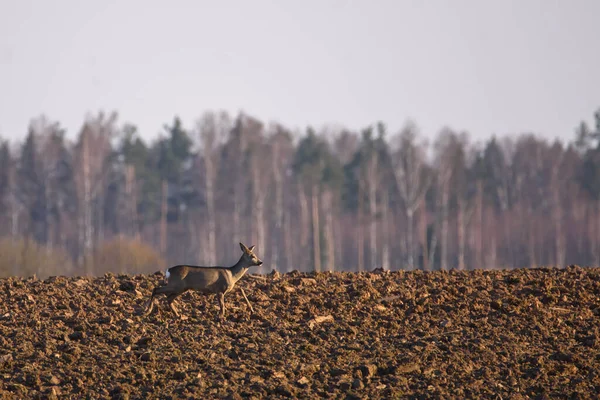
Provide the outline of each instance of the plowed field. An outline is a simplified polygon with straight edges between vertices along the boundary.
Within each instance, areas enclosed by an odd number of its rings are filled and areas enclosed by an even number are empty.
[[[188,319],[177,319],[168,309],[162,296],[153,314],[144,317],[141,312],[154,285],[163,280],[162,275],[108,275],[98,278],[0,279],[0,398],[285,398],[488,398],[492,399],[547,398],[595,398],[600,390],[600,269],[573,267],[562,269],[525,269],[508,271],[392,272],[302,274],[297,272],[243,278],[240,282],[256,312],[251,315],[238,288],[226,296],[227,313],[225,319],[219,318],[217,297],[188,293],[177,299],[178,310]]]

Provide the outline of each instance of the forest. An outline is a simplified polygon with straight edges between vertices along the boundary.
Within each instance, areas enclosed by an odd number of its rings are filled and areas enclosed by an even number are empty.
[[[578,265],[600,265],[600,108],[589,121],[576,122],[570,143],[548,140],[533,132],[490,137],[483,143],[472,141],[468,133],[443,126],[435,136],[421,133],[417,122],[409,121],[397,132],[390,132],[382,121],[354,131],[335,125],[296,131],[274,122],[266,123],[241,111],[236,117],[222,111],[207,111],[186,127],[177,116],[163,126],[160,134],[151,141],[144,140],[134,124],[121,122],[117,112],[88,114],[72,141],[60,123],[43,115],[32,119],[21,143],[10,143],[0,138],[0,275],[99,275],[107,272],[150,273],[174,264],[227,265],[239,258],[238,242],[255,245],[265,265],[253,272],[288,271],[367,271],[375,268],[436,270]]]

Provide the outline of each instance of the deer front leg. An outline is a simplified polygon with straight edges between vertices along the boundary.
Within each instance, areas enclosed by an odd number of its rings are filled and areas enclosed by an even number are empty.
[[[144,315],[149,315],[152,311],[154,309],[155,301],[155,296],[157,293],[157,289],[159,289],[159,286],[158,286],[153,289],[150,299],[147,303],[146,308]]]
[[[147,303],[144,314],[145,315],[147,316],[148,315],[153,311],[154,307],[154,300],[152,297]]]
[[[154,307],[154,289],[150,298],[147,302],[146,305],[144,315],[149,315],[152,311]]]
[[[251,313],[255,313],[254,312],[253,308],[248,299],[243,289],[243,288],[240,287],[240,289],[245,300],[249,308]]]
[[[220,308],[221,313],[221,317],[224,318],[225,316],[225,308],[224,293],[220,292],[222,293],[218,293],[218,297]]]

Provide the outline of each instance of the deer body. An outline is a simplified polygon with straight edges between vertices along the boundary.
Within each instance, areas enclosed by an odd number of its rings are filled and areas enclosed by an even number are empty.
[[[250,267],[257,265],[261,265],[262,261],[253,253],[254,245],[249,248],[240,243],[243,254],[238,262],[234,265],[230,267],[212,266],[206,267],[202,266],[178,265],[168,268],[166,272],[166,284],[163,286],[157,286],[153,291],[146,310],[146,314],[150,313],[154,308],[155,295],[160,294],[166,294],[168,303],[171,310],[179,317],[179,313],[172,303],[175,299],[184,293],[190,290],[205,294],[216,294],[218,298],[222,316],[225,315],[224,295],[229,292],[234,288],[236,282],[243,277]],[[251,311],[253,310],[242,288],[240,289]]]
[[[191,290],[206,294],[217,293],[221,292],[226,293],[232,290],[236,282],[247,272],[248,268],[238,267],[236,272],[232,269],[236,266],[230,268],[218,266],[207,267],[187,265],[179,265],[168,268],[167,273],[167,284],[173,288],[177,288],[184,291]]]

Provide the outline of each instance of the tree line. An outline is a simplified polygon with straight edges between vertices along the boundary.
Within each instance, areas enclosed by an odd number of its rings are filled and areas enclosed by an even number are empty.
[[[120,123],[117,113],[88,114],[73,142],[67,139],[61,124],[42,115],[32,120],[22,144],[0,140],[0,233],[5,243],[17,243],[34,244],[49,252],[59,249],[70,256],[76,274],[95,274],[104,242],[128,240],[146,244],[171,264],[185,263],[211,265],[235,261],[237,242],[255,244],[267,270],[370,270],[374,268],[395,269],[464,269],[576,264],[600,265],[600,109],[593,117],[593,123],[580,122],[570,142],[549,141],[529,132],[511,137],[491,137],[484,143],[472,142],[468,134],[443,127],[431,143],[425,139],[414,122],[408,122],[397,132],[390,132],[382,121],[356,132],[342,128],[326,127],[318,131],[309,126],[304,132],[293,131],[278,123],[265,123],[241,112],[235,117],[225,112],[207,111],[191,126],[184,126],[178,116],[164,126],[160,135],[151,142],[144,141],[134,124]],[[18,274],[21,266],[16,261],[12,272]],[[126,271],[128,266],[114,266]]]

